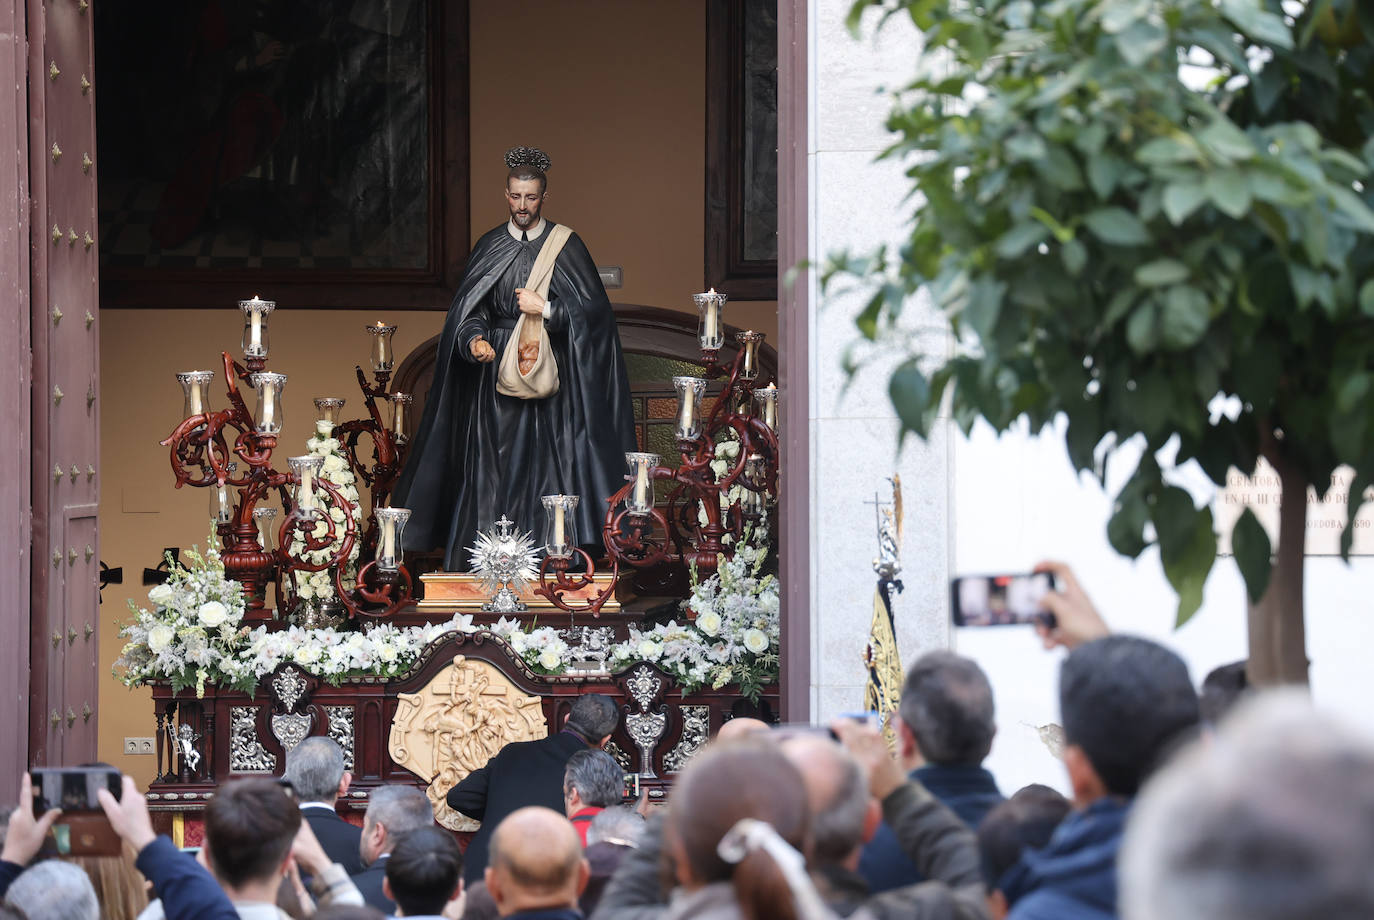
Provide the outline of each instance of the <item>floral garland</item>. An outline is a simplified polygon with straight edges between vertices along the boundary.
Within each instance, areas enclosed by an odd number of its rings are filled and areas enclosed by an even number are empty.
[[[287,549],[287,555],[313,565],[323,564],[338,553],[344,539],[345,523],[348,516],[353,518],[356,536],[352,551],[345,562],[341,578],[345,590],[351,590],[355,583],[361,546],[362,520],[360,497],[355,481],[355,476],[342,452],[339,440],[332,436],[333,424],[325,419],[316,422],[316,434],[306,442],[309,453],[322,459],[320,475],[340,491],[342,503],[323,488],[315,491],[317,505],[334,521],[336,537],[330,546],[312,551],[306,551],[303,539],[296,533]],[[310,608],[319,610],[337,600],[332,569],[325,569],[317,572],[295,571],[285,586]],[[321,519],[315,526],[313,536],[318,539],[328,534],[328,525]]]
[[[194,548],[187,552],[191,568],[171,563],[169,581],[148,591],[150,609],[129,602],[134,618],[119,634],[128,640],[112,671],[127,687],[167,680],[175,692],[194,686],[199,697],[208,682],[251,693],[259,681],[285,662],[294,664],[311,675],[336,684],[363,677],[397,679],[412,671],[429,645],[446,634],[482,632],[469,614],[459,614],[443,623],[404,627],[381,623],[361,631],[293,626],[280,631],[242,625],[244,604],[239,583],[226,578],[219,552],[211,548],[203,557]],[[692,593],[684,605],[696,614],[695,620],[629,629],[629,639],[611,646],[606,663],[616,671],[641,660],[655,665],[675,679],[684,693],[738,683],[742,694],[756,701],[763,688],[778,677],[779,595],[776,578],[760,574],[769,551],[766,529],[748,531],[732,559],[724,560],[716,574],[702,582],[692,571]],[[572,669],[574,650],[554,627],[526,627],[517,619],[504,618],[484,629],[505,642],[513,654],[535,672],[556,677]]]

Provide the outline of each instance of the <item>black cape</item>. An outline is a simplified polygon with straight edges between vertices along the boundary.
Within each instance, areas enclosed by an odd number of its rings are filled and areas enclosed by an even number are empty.
[[[433,383],[404,468],[393,491],[393,504],[413,512],[403,538],[406,550],[445,549],[445,570],[466,571],[475,536],[504,514],[543,545],[545,514],[540,497],[550,494],[580,495],[576,518],[578,542],[601,556],[601,528],[609,497],[627,481],[626,451],[635,450],[633,414],[625,363],[613,313],[594,263],[580,237],[573,232],[558,256],[548,294],[552,314],[545,323],[560,379],[559,392],[544,400],[523,400],[496,392],[498,364],[519,315],[514,289],[525,285],[533,263],[553,224],[547,220],[539,238],[525,243],[512,238],[505,223],[482,236],[473,251],[446,319],[437,354]],[[479,333],[494,347],[498,360],[484,365],[472,358],[468,343]]]

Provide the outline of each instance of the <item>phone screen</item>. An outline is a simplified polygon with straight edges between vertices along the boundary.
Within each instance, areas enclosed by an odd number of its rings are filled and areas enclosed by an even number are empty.
[[[1047,573],[1033,574],[965,576],[954,579],[951,586],[951,604],[953,625],[961,627],[1027,624],[1044,620],[1050,616],[1041,603],[1044,596],[1054,589],[1053,577]]]
[[[102,788],[108,789],[115,798],[119,799],[122,792],[122,780],[119,771],[109,767],[77,767],[73,768],[35,768],[30,771],[34,794],[33,803],[35,816],[40,816],[51,808],[58,808],[66,812],[101,811],[97,793]]]

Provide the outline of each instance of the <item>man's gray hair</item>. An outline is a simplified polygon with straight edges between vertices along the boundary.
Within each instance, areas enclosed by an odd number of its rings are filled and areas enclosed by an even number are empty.
[[[569,759],[565,767],[564,788],[576,789],[584,805],[594,807],[608,807],[619,804],[624,796],[625,783],[623,771],[611,755],[601,750],[586,749],[578,751]]]
[[[338,789],[345,771],[345,763],[342,749],[333,739],[326,736],[313,736],[303,740],[287,753],[285,777],[292,784],[299,802],[333,802],[338,794]]]
[[[823,805],[817,804],[813,816],[812,831],[815,861],[820,864],[838,864],[862,844],[867,807],[871,796],[867,773],[857,760],[837,744],[816,745],[815,756],[827,759],[828,763],[798,764],[811,787],[810,773],[819,768],[831,775],[831,798]]]
[[[975,662],[948,651],[941,650],[928,653],[917,660],[907,673],[899,704],[900,717],[912,732],[923,758],[932,765],[979,765],[989,753],[995,731],[993,694],[987,676]]]
[[[23,872],[10,886],[4,903],[17,909],[30,920],[99,920],[100,912],[96,894],[87,873],[76,865],[53,860],[48,860],[36,864]]]
[[[1314,917],[1337,920],[1374,917],[1374,748],[1373,738],[1315,710],[1306,691],[1280,690],[1263,693],[1238,707],[1211,743],[1198,742],[1154,777],[1139,795],[1127,827],[1121,855],[1121,915],[1127,920],[1272,920]]]
[[[379,823],[385,827],[388,838],[393,844],[398,837],[423,827],[432,826],[434,822],[433,807],[423,791],[413,786],[398,784],[380,786],[372,791],[364,819],[365,824],[370,827]]]
[[[587,846],[604,841],[625,845],[637,845],[646,825],[644,817],[632,805],[617,805],[605,809],[595,816],[587,828]]]

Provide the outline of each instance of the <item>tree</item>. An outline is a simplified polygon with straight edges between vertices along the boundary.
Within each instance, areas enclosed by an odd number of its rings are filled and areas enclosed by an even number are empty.
[[[829,290],[846,277],[876,289],[857,321],[862,336],[908,353],[890,379],[890,395],[905,435],[925,436],[943,399],[966,434],[979,417],[1001,432],[1021,418],[1040,430],[1063,413],[1070,460],[1103,481],[1106,456],[1135,438],[1147,448],[1116,500],[1106,533],[1115,550],[1132,558],[1157,543],[1166,576],[1179,595],[1178,623],[1195,613],[1218,549],[1211,510],[1168,481],[1160,452],[1177,445],[1176,463],[1194,460],[1219,485],[1233,466],[1249,473],[1263,456],[1281,477],[1283,501],[1277,548],[1248,509],[1235,524],[1231,543],[1249,595],[1250,677],[1259,684],[1306,681],[1302,587],[1307,488],[1324,494],[1339,464],[1357,469],[1348,509],[1352,520],[1374,472],[1374,223],[1368,176],[1374,163],[1374,107],[1368,83],[1374,61],[1374,10],[1356,0],[961,0],[858,0],[850,16],[853,30],[869,8],[910,16],[923,40],[915,80],[898,95],[887,125],[898,138],[884,156],[906,163],[914,203],[910,236],[898,250],[833,258],[823,279]],[[926,289],[960,341],[956,354],[934,369],[902,330],[902,312],[918,289]]]

